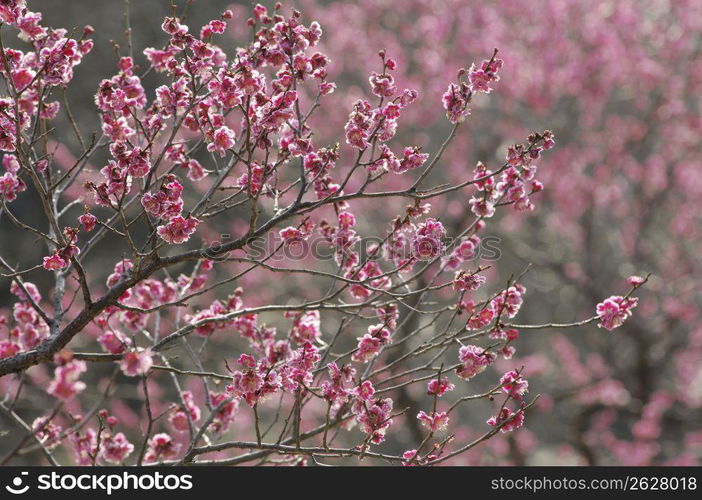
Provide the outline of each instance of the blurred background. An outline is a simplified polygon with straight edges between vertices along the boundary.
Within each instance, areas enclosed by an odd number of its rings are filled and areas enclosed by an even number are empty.
[[[319,21],[324,32],[319,49],[331,58],[330,77],[339,89],[326,100],[317,123],[324,123],[316,144],[339,142],[353,100],[370,94],[366,77],[380,66],[378,49],[398,60],[397,85],[419,90],[420,98],[402,117],[397,143],[422,145],[426,152],[435,151],[450,129],[439,100],[459,68],[488,59],[496,46],[505,64],[492,94],[475,100],[472,112],[434,174],[434,183],[466,180],[478,160],[493,168],[502,163],[508,145],[524,141],[529,132],[552,129],[557,146],[538,163],[545,191],[534,197],[536,211],[524,213],[501,210],[484,233],[499,238],[500,256],[488,275],[495,285],[533,265],[523,281],[528,290],[518,323],[570,322],[591,316],[602,298],[626,292],[626,276],[653,273],[632,319],[610,333],[591,324],[580,329],[523,331],[514,360],[499,362],[494,374],[524,365],[532,394],[543,394],[522,430],[491,440],[451,464],[587,464],[592,465],[699,464],[702,457],[702,257],[702,133],[702,2],[694,0],[506,0],[502,1],[410,0],[306,1],[286,2],[302,11],[305,22]],[[44,25],[79,30],[87,23],[95,27],[95,47],[79,68],[67,96],[85,136],[100,126],[92,98],[100,81],[116,73],[115,41],[127,53],[123,2],[102,0],[29,0],[30,9],[44,13]],[[185,21],[193,32],[228,8],[236,14],[219,45],[230,54],[246,40],[250,5],[213,0],[194,0]],[[168,0],[131,1],[130,16],[136,63],[146,66],[141,49],[164,44],[161,20],[171,12]],[[295,278],[277,281],[249,275],[243,280],[249,305],[293,300],[306,285]],[[8,261],[38,261],[45,253],[43,247],[16,244],[14,228],[1,219],[0,251]],[[449,228],[466,220],[468,193],[460,192],[432,209]],[[110,410],[136,427],[142,408],[136,384],[125,388]],[[455,431],[461,441],[482,433],[490,407],[468,407]],[[422,434],[414,418],[403,419],[387,450],[402,453]],[[105,242],[91,270],[102,282],[121,252]],[[98,366],[84,398],[85,407],[99,393],[110,368]],[[232,218],[211,229],[210,239],[239,232],[246,221]],[[40,220],[30,196],[22,196],[13,206],[27,221]],[[236,345],[213,339],[222,351],[205,361],[221,369],[223,356],[235,357]],[[369,217],[358,222],[363,234],[381,234],[385,229]],[[58,135],[63,153],[69,156],[79,151],[71,134]],[[149,98],[162,79],[153,73],[143,81]],[[0,290],[0,309],[8,310],[12,302],[6,282]],[[402,209],[404,202],[384,206],[383,224]],[[29,389],[25,399],[40,407],[43,396],[39,388]],[[236,429],[250,429],[245,411],[229,433],[243,439]],[[49,286],[50,273],[38,273],[31,278],[40,288]],[[401,397],[410,406],[424,395],[408,392]],[[493,384],[475,379],[473,393]],[[58,118],[57,129],[68,126]]]

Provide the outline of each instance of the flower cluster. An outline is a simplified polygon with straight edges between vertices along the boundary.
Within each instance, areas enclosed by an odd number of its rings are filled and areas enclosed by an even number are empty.
[[[99,411],[100,419],[106,424],[106,432],[102,432],[100,443],[100,456],[107,462],[114,464],[121,464],[134,450],[134,445],[130,443],[123,432],[113,432],[119,421],[117,418],[108,414],[106,410]]]
[[[528,145],[519,144],[508,147],[506,164],[500,169],[501,173],[499,182],[495,180],[495,173],[485,167],[484,163],[478,162],[474,172],[474,182],[481,194],[473,197],[469,200],[471,210],[476,216],[488,218],[494,216],[496,203],[511,204],[516,211],[533,210],[534,206],[529,197],[532,194],[543,190],[543,184],[535,178],[537,167],[534,161],[540,157],[542,151],[550,149],[554,146],[553,132],[547,130],[541,134],[531,134],[528,138]]]
[[[610,331],[622,325],[626,319],[632,315],[632,309],[636,307],[638,303],[638,298],[627,298],[620,296],[612,296],[597,305],[596,313],[599,318],[598,326],[606,329]]]
[[[449,421],[449,417],[447,412],[440,412],[432,411],[430,415],[423,410],[418,413],[417,418],[421,423],[425,427],[429,429],[432,433],[437,432],[444,429],[448,426]]]
[[[406,89],[398,95],[398,89],[391,71],[397,68],[395,59],[387,58],[385,52],[381,51],[380,55],[383,62],[383,74],[374,72],[369,79],[372,93],[380,98],[378,107],[373,107],[368,101],[363,99],[356,101],[345,126],[346,136],[346,142],[355,148],[364,151],[372,144],[379,144],[379,156],[370,160],[367,164],[368,170],[372,173],[391,171],[398,174],[420,167],[427,159],[429,155],[421,153],[419,147],[406,147],[403,152],[403,158],[398,158],[385,143],[394,137],[397,129],[398,121],[404,109],[418,98],[418,94],[416,90]]]
[[[463,364],[456,369],[456,374],[463,379],[468,380],[483,372],[486,368],[494,362],[497,356],[496,354],[485,349],[474,345],[469,345],[459,348],[459,361]]]
[[[305,240],[311,235],[315,224],[308,220],[304,221],[300,227],[295,227],[289,226],[279,231],[279,235],[283,241],[285,245],[292,246],[302,243]]]
[[[183,391],[181,394],[183,404],[174,408],[169,416],[169,421],[173,428],[178,432],[187,432],[191,424],[197,422],[201,417],[201,410],[196,404],[192,392],[188,391]]]
[[[166,242],[172,244],[180,244],[186,242],[195,231],[200,222],[200,220],[194,217],[189,217],[185,218],[179,215],[178,216],[172,217],[168,223],[157,227],[157,234]]]
[[[66,227],[64,230],[64,236],[66,239],[66,243],[51,255],[43,258],[43,267],[47,270],[54,271],[67,268],[72,258],[76,256],[80,253],[80,249],[75,244],[78,238],[78,229],[70,227]]]
[[[359,253],[353,248],[360,239],[356,232],[353,228],[356,224],[355,216],[348,212],[341,212],[337,217],[338,227],[334,227],[324,220],[319,223],[319,231],[334,250],[334,256],[336,263],[342,266],[342,269],[349,270],[360,261]]]
[[[524,423],[524,411],[521,409],[515,412],[505,407],[500,410],[499,414],[488,419],[487,424],[494,427],[499,427],[500,431],[504,433],[512,431],[521,427]]]
[[[470,291],[475,291],[486,282],[486,278],[480,274],[474,273],[467,273],[464,271],[457,271],[453,283],[453,290]]]
[[[62,400],[66,400],[71,398],[82,391],[86,388],[86,384],[78,379],[87,369],[87,367],[84,361],[72,359],[72,355],[60,353],[55,356],[54,361],[57,365],[54,372],[54,377],[47,387],[47,392],[53,396]]]
[[[370,381],[366,380],[352,391],[352,412],[360,426],[362,432],[368,435],[368,440],[375,445],[384,442],[386,432],[393,422],[391,415],[393,407],[393,402],[391,398],[383,398],[375,397],[375,389]]]
[[[439,379],[433,379],[428,383],[427,390],[427,394],[436,396],[440,397],[456,388],[446,377],[442,377]]]
[[[160,219],[169,219],[181,214],[183,207],[183,201],[181,197],[183,186],[173,174],[167,174],[163,180],[160,189],[154,193],[149,192],[142,196],[141,202],[146,211],[152,215]]]
[[[300,313],[286,313],[285,316],[293,321],[293,326],[289,336],[290,340],[298,344],[303,344],[307,342],[315,343],[321,338],[322,333],[320,329],[320,315],[318,310],[312,310]]]
[[[490,83],[499,81],[499,77],[497,73],[503,65],[503,59],[496,58],[497,50],[492,59],[483,61],[479,69],[473,64],[468,71],[461,69],[458,74],[458,83],[450,83],[442,98],[443,105],[446,111],[446,115],[450,122],[455,124],[463,122],[470,113],[468,107],[471,102],[474,95],[478,93],[490,93],[491,90]],[[468,73],[468,81],[463,80]]]
[[[0,178],[0,195],[3,201],[8,203],[14,201],[19,193],[25,191],[27,187],[23,180],[19,176],[20,165],[15,155],[9,154],[5,154],[2,159],[2,165],[6,171]]]
[[[521,400],[523,396],[528,390],[528,381],[524,379],[518,371],[513,370],[506,373],[501,377],[500,381],[503,391],[509,395],[509,397],[515,400]]]
[[[218,409],[214,415],[211,426],[214,432],[219,433],[226,432],[234,421],[239,409],[239,399],[235,399],[228,393],[220,393],[210,392],[210,403],[212,407]]]
[[[339,406],[347,400],[350,395],[349,383],[350,385],[357,371],[351,365],[343,365],[340,367],[334,362],[327,364],[329,379],[322,382],[321,387],[324,398],[332,405]]]
[[[61,441],[60,437],[63,430],[61,426],[53,422],[47,417],[37,417],[32,423],[32,429],[35,433],[36,438],[38,439],[47,450],[51,451],[59,445]]]
[[[358,339],[358,346],[351,358],[357,362],[368,362],[380,353],[381,348],[391,342],[391,331],[382,324],[369,325],[368,332]]]
[[[147,463],[152,463],[157,461],[173,459],[177,456],[180,449],[180,444],[175,442],[169,434],[165,433],[157,433],[148,442],[147,450],[144,456],[144,461]]]
[[[446,235],[446,231],[442,223],[432,218],[428,218],[425,222],[418,225],[411,243],[412,247],[412,254],[415,259],[422,261],[428,261],[433,259],[440,255],[444,250],[445,246],[442,240]]]
[[[128,352],[124,355],[120,364],[120,368],[125,375],[130,376],[138,376],[146,374],[151,368],[153,364],[152,352],[148,349],[138,348]]]
[[[32,303],[37,304],[41,302],[41,296],[36,286],[29,282],[24,282],[21,288],[15,281],[10,288],[11,293],[16,296],[17,300],[13,306],[12,315],[15,325],[8,329],[7,339],[0,341],[0,359],[12,356],[18,352],[34,348],[49,336],[50,332],[49,327],[46,322],[39,314]],[[0,316],[0,327],[8,327],[6,316]]]

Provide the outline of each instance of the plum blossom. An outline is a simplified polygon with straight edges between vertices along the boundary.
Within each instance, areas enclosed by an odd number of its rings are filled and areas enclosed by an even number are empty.
[[[528,381],[522,377],[515,369],[506,373],[501,377],[500,382],[503,391],[509,395],[512,399],[521,400],[523,396],[528,390]]]
[[[138,348],[126,353],[120,363],[120,368],[125,375],[130,376],[137,376],[146,374],[151,368],[153,364],[152,353],[149,349]]]
[[[462,123],[470,113],[468,106],[472,98],[472,94],[465,82],[458,85],[451,82],[442,97],[442,102],[446,112],[447,119],[454,124]]]
[[[76,464],[80,466],[84,466],[95,465],[95,458],[98,452],[97,434],[93,428],[88,428],[83,435],[77,431],[69,434],[69,439],[74,451]]]
[[[178,432],[186,432],[189,428],[189,422],[197,422],[201,416],[201,410],[195,403],[193,394],[189,391],[183,391],[181,395],[184,403],[184,405],[179,406],[174,409],[169,416],[169,421],[173,427]]]
[[[216,130],[213,135],[212,142],[207,147],[208,151],[217,152],[222,157],[224,157],[226,152],[234,146],[235,142],[235,132],[226,126],[222,126]]]
[[[176,443],[170,435],[166,433],[157,433],[148,442],[148,447],[143,459],[147,463],[152,463],[163,460],[168,460],[173,459],[177,456],[180,449],[180,444]]]
[[[391,332],[383,324],[369,325],[368,332],[361,337],[358,337],[358,345],[357,349],[352,356],[352,360],[359,362],[368,362],[380,352],[381,348],[391,342]]]
[[[406,147],[404,150],[402,159],[394,159],[388,162],[389,170],[397,174],[403,173],[407,171],[421,167],[425,163],[429,156],[428,154],[420,153],[420,149],[415,147]]]
[[[178,217],[181,213],[184,205],[181,195],[183,191],[183,186],[173,174],[167,174],[162,182],[161,186],[158,191],[145,193],[141,200],[142,206],[151,214],[160,219]]]
[[[631,285],[633,287],[638,287],[644,284],[646,280],[646,279],[640,276],[634,275],[627,277],[627,283]]]
[[[429,415],[423,410],[418,413],[417,418],[422,424],[425,427],[431,430],[431,432],[436,432],[445,429],[448,425],[449,421],[449,417],[447,412],[433,412]]]
[[[460,377],[466,380],[470,379],[483,372],[488,366],[494,362],[497,356],[496,354],[480,347],[473,345],[468,345],[459,348],[459,359],[463,366],[456,368],[456,374]]]
[[[102,333],[98,339],[98,341],[110,354],[121,354],[128,348],[131,346],[131,339],[118,330],[107,330]]]
[[[220,408],[216,413],[211,425],[214,432],[220,433],[225,432],[229,429],[235,418],[238,412],[239,406],[239,399],[234,398],[228,393],[218,393],[210,392],[210,400],[213,408]]]
[[[31,427],[37,438],[47,450],[52,450],[61,443],[61,437],[60,435],[62,430],[61,426],[49,420],[49,417],[37,417],[32,423]]]
[[[110,433],[102,437],[100,454],[103,459],[108,462],[114,464],[120,464],[134,451],[134,445],[128,441],[124,433],[119,432],[113,435]]]
[[[493,57],[490,61],[486,60],[482,62],[479,68],[472,64],[468,72],[471,91],[475,93],[481,92],[486,93],[490,93],[491,89],[489,85],[490,83],[499,81],[499,77],[497,73],[502,67],[505,62],[501,59]]]
[[[69,355],[64,356],[60,354],[55,356],[55,361],[58,365],[54,372],[54,379],[48,384],[47,392],[51,395],[62,400],[68,400],[81,392],[86,388],[86,384],[82,381],[78,380],[81,374],[87,371],[87,367],[84,361],[80,360],[75,360]]]
[[[340,368],[335,362],[331,362],[327,366],[330,381],[326,380],[321,384],[322,394],[330,403],[334,403],[343,401],[350,395],[350,388],[346,385],[351,383],[356,372],[354,368],[349,365],[343,365]]]
[[[455,388],[454,384],[450,382],[447,378],[441,376],[441,379],[433,379],[428,383],[427,388],[427,394],[436,396],[440,397],[447,393],[451,391]]]
[[[486,282],[486,278],[483,276],[476,273],[467,273],[463,271],[457,271],[453,283],[453,290],[474,291]]]
[[[425,261],[433,259],[442,253],[444,249],[444,244],[442,240],[445,236],[446,232],[442,223],[432,218],[428,218],[425,222],[418,225],[412,240],[412,254],[416,259]]]
[[[610,331],[622,325],[626,319],[632,316],[632,309],[636,307],[638,303],[638,298],[627,298],[620,296],[612,296],[597,305],[596,313],[599,318],[598,327],[604,328]]]
[[[290,334],[290,339],[298,344],[303,344],[306,342],[317,342],[321,336],[320,324],[321,325],[319,310],[311,310],[299,314],[291,313],[286,314],[293,322],[293,327]]]
[[[393,407],[393,401],[389,398],[374,398],[375,390],[371,382],[367,380],[352,391],[353,396],[352,407],[352,411],[356,417],[362,431],[369,436],[370,441],[374,444],[381,444],[385,439],[385,435],[393,421],[391,414]]]
[[[53,271],[64,269],[69,266],[69,262],[63,258],[57,253],[48,256],[43,258],[43,265],[44,269],[48,270]]]
[[[185,218],[179,215],[178,216],[172,217],[168,223],[164,225],[158,226],[157,231],[158,235],[166,242],[172,244],[180,244],[186,242],[195,231],[200,222],[199,219],[192,217]]]
[[[519,333],[510,320],[520,312],[526,290],[520,283],[484,292],[486,276],[461,268],[477,256],[488,220],[504,206],[520,212],[534,209],[532,195],[545,188],[536,177],[538,159],[555,144],[551,131],[530,135],[525,144],[506,144],[506,158],[489,169],[480,162],[471,173],[462,160],[469,148],[460,146],[453,160],[447,152],[426,184],[409,185],[393,175],[424,168],[435,145],[414,146],[434,137],[426,106],[416,114],[406,109],[420,94],[397,85],[414,77],[398,73],[398,63],[381,51],[382,69],[370,75],[366,98],[356,96],[342,132],[350,148],[335,143],[331,128],[306,119],[337,86],[328,80],[331,58],[314,50],[323,32],[316,21],[306,26],[299,11],[286,18],[279,3],[272,10],[257,4],[248,22],[250,44],[227,53],[218,45],[235,13],[228,11],[193,31],[174,15],[163,20],[160,47],[143,50],[148,65],[141,69],[132,57],[119,57],[117,74],[101,81],[94,96],[102,128],[82,157],[74,159],[60,140],[49,155],[33,150],[34,124],[58,117],[60,102],[43,102],[52,86],[65,87],[92,44],[90,26],[74,41],[65,30],[43,28],[41,14],[28,11],[24,0],[0,0],[0,18],[30,44],[27,51],[6,47],[3,73],[12,97],[0,98],[1,202],[10,205],[31,182],[56,194],[54,210],[69,210],[81,193],[69,185],[81,172],[92,203],[78,219],[81,229],[65,228],[66,242],[52,246],[40,265],[56,274],[44,278],[65,279],[65,294],[43,302],[38,288],[18,274],[9,287],[17,302],[0,315],[0,358],[4,368],[53,346],[53,335],[79,334],[117,361],[123,374],[134,377],[150,373],[155,353],[134,343],[145,334],[166,345],[182,327],[202,352],[216,340],[247,351],[235,355],[237,366],[215,352],[206,369],[228,373],[207,378],[211,388],[226,378],[216,393],[181,375],[160,397],[160,416],[166,416],[174,434],[200,429],[203,414],[195,399],[214,410],[202,429],[202,445],[237,424],[252,424],[257,410],[264,426],[276,404],[291,417],[274,420],[291,434],[302,429],[304,438],[326,409],[332,436],[336,425],[358,426],[362,434],[355,451],[383,442],[394,421],[392,393],[408,379],[414,394],[428,396],[435,408],[417,413],[418,423],[435,433],[448,427],[450,411],[437,411],[438,399],[457,388],[447,376],[410,378],[413,372],[443,363],[432,354],[459,342],[457,377],[470,381],[501,357],[512,358]],[[342,284],[328,288],[332,298],[310,303],[318,285],[285,279],[285,295],[260,276],[269,269],[251,267],[235,256],[222,266],[253,298],[245,310],[241,287],[225,299],[220,274],[213,272],[213,253],[167,247],[187,242],[202,222],[203,238],[214,234],[203,222],[236,206],[225,226],[241,243],[278,232],[286,249],[308,240],[316,228],[332,250]],[[65,430],[44,415],[31,424],[37,438],[50,450],[66,435],[80,465],[122,464],[136,448],[117,427],[117,418],[100,411],[98,431],[76,412],[86,401],[68,401],[86,389],[86,363],[63,351],[54,358],[56,365],[47,393],[67,403],[58,417]],[[559,163],[595,173],[598,200],[606,200],[613,214],[625,212],[617,185],[607,186],[594,150],[606,150],[632,178],[644,178],[652,184],[677,181],[639,169],[638,159],[621,158],[627,138],[612,138],[596,148],[564,154]],[[477,95],[491,93],[504,63],[494,56],[460,71],[441,98],[449,122],[464,122]],[[109,245],[120,234],[133,261],[122,257],[95,294],[82,290],[78,237],[85,257],[103,234]],[[505,433],[523,426],[528,382],[514,369],[500,377],[501,389],[521,410],[504,407],[487,422]],[[553,85],[562,85],[565,71],[547,71],[542,82],[528,64],[516,65],[521,81],[543,88],[517,87],[508,96],[525,91],[548,118]],[[613,296],[597,306],[600,327],[614,329],[630,316],[637,299]],[[177,459],[181,446],[171,434],[159,433],[147,439],[146,463]],[[448,441],[421,444],[394,459],[408,465],[431,463],[443,454]],[[434,80],[448,60],[414,45],[398,61],[421,55],[424,73]],[[661,410],[648,407],[633,431],[638,440],[656,440]],[[383,242],[364,249],[362,237],[376,229],[372,215],[395,214]],[[606,381],[578,394],[582,400],[607,401],[626,391]],[[549,179],[573,198],[574,213],[582,208],[572,185],[583,179],[559,171]],[[407,339],[397,329],[407,327],[404,303],[424,315]],[[400,333],[402,349],[389,351],[392,371],[372,363]],[[211,173],[202,165],[214,155],[224,158],[208,186],[195,184]],[[651,110],[683,122],[678,103],[665,97],[664,108]],[[452,25],[422,20],[416,26],[438,35]],[[165,80],[149,97],[138,74]],[[668,149],[679,151],[690,134],[670,134]],[[441,257],[435,280],[424,284],[421,274]],[[422,122],[421,134],[398,128],[404,119]],[[107,146],[111,158],[94,165],[93,149]],[[328,123],[347,114],[349,107],[330,106]],[[679,378],[694,381],[696,374],[682,358]],[[133,405],[113,405],[133,426]],[[450,192],[432,202],[444,222],[429,217],[431,206],[421,201]],[[588,361],[597,377],[608,371],[595,356]],[[589,374],[573,368],[573,382],[587,386]],[[462,237],[447,249],[445,224]],[[449,326],[430,320],[435,310],[452,317]],[[606,50],[608,39],[592,27],[591,39]],[[351,353],[348,335],[359,325],[364,324]],[[345,25],[334,31],[352,34],[354,19],[346,14]],[[418,369],[412,361],[425,351],[430,364]],[[647,280],[634,275],[626,281],[635,289]],[[570,93],[589,95],[590,87],[573,86]],[[460,343],[482,337],[488,347]],[[186,201],[201,194],[204,201],[186,208]],[[605,67],[599,76],[609,83],[614,74]],[[630,18],[626,10],[616,8],[612,17]],[[657,65],[642,64],[655,80]],[[503,146],[490,138],[488,154]],[[391,149],[390,139],[411,140]],[[288,269],[285,276],[296,276],[306,269]],[[686,308],[686,304],[663,304],[664,309]],[[517,130],[512,122],[494,130]],[[621,129],[646,127],[620,122]],[[276,394],[274,405],[259,406]]]
[[[521,427],[524,423],[524,413],[523,408],[519,411],[513,412],[508,408],[506,407],[501,409],[498,416],[494,416],[487,420],[487,424],[494,427],[500,426],[500,432],[505,433],[510,432]]]
[[[94,229],[97,222],[97,217],[90,213],[91,212],[87,212],[80,216],[79,217],[79,221],[85,231],[89,232]]]

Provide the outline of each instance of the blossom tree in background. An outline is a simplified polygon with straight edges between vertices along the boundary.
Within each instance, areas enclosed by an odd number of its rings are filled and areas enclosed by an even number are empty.
[[[22,0],[1,0],[0,52],[5,96],[0,101],[0,146],[4,171],[0,181],[3,235],[23,245],[42,244],[42,261],[0,259],[3,281],[15,299],[0,316],[0,381],[2,413],[22,434],[4,449],[4,463],[148,464],[270,464],[388,462],[399,465],[455,463],[484,443],[522,432],[539,398],[529,383],[530,361],[502,369],[516,354],[523,331],[587,327],[594,336],[628,326],[638,301],[634,294],[650,278],[633,275],[610,285],[621,295],[600,294],[585,319],[536,323],[516,318],[526,300],[527,269],[518,269],[502,280],[494,270],[500,263],[481,258],[486,230],[498,212],[531,212],[544,188],[536,173],[545,152],[556,146],[553,131],[523,132],[498,161],[489,155],[469,168],[459,138],[492,125],[473,123],[471,112],[511,85],[502,54],[492,47],[472,65],[461,61],[440,73],[441,89],[399,84],[406,57],[386,43],[365,54],[370,76],[356,99],[341,107],[333,96],[348,94],[330,75],[334,37],[322,46],[322,27],[292,8],[255,6],[252,13],[226,11],[196,31],[187,26],[186,10],[177,8],[162,22],[163,44],[135,55],[130,36],[119,52],[116,74],[103,80],[93,97],[102,128],[88,135],[72,114],[65,93],[92,48],[93,27],[77,33],[46,27]],[[448,121],[445,138],[412,136],[411,124],[419,119]],[[645,410],[655,422],[670,402],[662,392]],[[225,31],[246,28],[249,41],[234,49]],[[468,405],[483,421],[467,430],[460,413]],[[561,354],[577,377],[577,356],[564,340]],[[23,197],[32,200],[32,215],[15,208]],[[7,46],[10,33],[25,42],[21,50]],[[535,265],[532,274],[561,261]],[[64,114],[69,127],[53,126]],[[51,275],[51,287],[35,285]],[[38,212],[40,223],[26,222]]]

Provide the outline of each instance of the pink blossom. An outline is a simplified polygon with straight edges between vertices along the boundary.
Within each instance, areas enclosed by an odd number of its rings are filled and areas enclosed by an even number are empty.
[[[355,396],[352,406],[352,411],[356,416],[356,420],[360,425],[362,431],[369,436],[370,442],[377,444],[382,443],[385,439],[385,435],[393,420],[391,416],[393,406],[393,402],[391,398],[380,399],[382,398],[373,399],[372,395],[375,391],[369,381],[366,381],[353,392]]]
[[[638,287],[642,285],[645,281],[645,278],[644,278],[640,276],[632,275],[627,278],[627,283],[629,284],[633,287]]]
[[[290,339],[299,344],[303,344],[306,342],[316,342],[321,336],[320,324],[321,324],[319,311],[315,310],[311,311],[307,311],[297,315],[293,314],[287,316],[293,320],[293,327],[290,334]]]
[[[598,326],[606,329],[610,331],[622,325],[627,318],[633,315],[631,310],[637,306],[638,302],[638,298],[626,298],[619,296],[612,296],[597,305],[597,315],[600,319]]]
[[[449,417],[447,412],[432,412],[430,416],[423,411],[418,412],[417,419],[421,422],[423,426],[431,430],[431,432],[436,432],[445,429],[448,425],[449,421]]]
[[[468,108],[468,104],[470,101],[470,93],[468,93],[467,88],[464,84],[458,85],[451,83],[442,97],[443,105],[446,111],[446,115],[450,122],[455,124],[463,122],[470,113]]]
[[[448,392],[453,391],[455,387],[446,377],[441,377],[441,380],[433,379],[428,383],[427,390],[427,395],[434,395],[438,397],[442,396]]]
[[[125,336],[122,332],[114,330],[107,330],[102,333],[98,340],[103,347],[109,352],[113,354],[120,354],[124,352],[124,350],[131,346],[131,339]]]
[[[233,130],[225,126],[222,126],[216,130],[213,135],[212,142],[207,147],[208,151],[214,152],[215,150],[222,157],[226,154],[227,150],[232,148],[235,143],[235,135]]]
[[[64,269],[69,266],[69,262],[59,255],[59,253],[55,253],[50,256],[43,258],[43,265],[44,269],[48,270],[53,271]]]
[[[445,230],[442,224],[435,219],[429,218],[425,222],[418,225],[415,235],[412,241],[412,255],[419,260],[431,260],[439,255],[444,250],[444,245],[442,239],[445,235]]]
[[[492,217],[495,213],[495,207],[493,202],[485,198],[479,197],[472,197],[469,201],[469,203],[471,210],[476,216],[488,218]]]
[[[457,271],[453,283],[454,290],[472,291],[477,290],[480,286],[486,282],[486,278],[483,276],[475,273],[471,274],[468,274],[462,271]]]
[[[231,399],[230,395],[226,393],[210,393],[210,400],[213,408],[221,408],[216,413],[215,417],[212,422],[212,427],[215,432],[226,432],[229,428],[237,415],[239,407],[239,399]]]
[[[184,166],[188,169],[187,175],[188,179],[195,182],[199,181],[203,179],[207,176],[209,172],[203,168],[203,167],[198,161],[194,159],[189,159]]]
[[[503,60],[498,58],[494,58],[488,62],[487,60],[483,61],[479,69],[473,64],[468,71],[471,90],[475,93],[479,92],[490,93],[491,89],[489,85],[490,83],[499,81],[499,77],[497,73],[503,65]]]
[[[509,432],[519,428],[524,424],[524,411],[513,412],[508,408],[502,408],[498,416],[494,416],[487,420],[487,424],[494,427],[500,426],[500,431],[503,433]]]
[[[154,435],[148,442],[148,447],[144,459],[146,463],[153,463],[162,460],[168,460],[173,459],[177,456],[180,449],[180,444],[174,442],[172,437],[166,433],[160,433]]]
[[[395,173],[399,174],[414,169],[421,167],[426,161],[429,155],[419,152],[419,148],[405,147],[403,154],[403,158],[399,161],[392,161],[388,162],[389,169]]]
[[[397,90],[393,76],[389,74],[379,74],[374,72],[369,79],[373,94],[379,97],[390,97],[394,95]]]
[[[47,450],[52,450],[61,443],[61,434],[62,430],[61,426],[49,420],[48,417],[37,417],[32,423],[32,430],[36,433],[36,437]]]
[[[165,241],[171,244],[180,244],[186,242],[195,231],[200,221],[194,217],[184,218],[181,216],[176,216],[171,218],[167,224],[158,226],[157,231],[159,236]]]
[[[284,243],[289,245],[294,243],[298,243],[303,241],[303,233],[298,229],[294,227],[289,226],[279,232],[280,237],[283,239]]]
[[[110,434],[102,437],[101,446],[101,455],[104,460],[113,464],[120,464],[134,451],[134,445],[128,441],[125,435],[121,432],[114,435]]]
[[[489,365],[493,363],[496,358],[496,354],[474,345],[468,345],[459,348],[459,359],[463,365],[456,370],[457,375],[462,378],[467,380],[483,372]]]
[[[508,394],[512,399],[521,400],[523,395],[528,391],[528,381],[522,377],[515,369],[506,373],[501,377],[500,382],[503,391]]]
[[[92,428],[88,428],[85,432],[85,434],[80,434],[80,432],[74,432],[68,435],[72,445],[76,459],[76,464],[82,466],[94,465],[95,459],[98,453],[97,444],[97,434]]]
[[[381,324],[377,324],[369,327],[368,332],[361,337],[358,337],[358,345],[357,349],[352,356],[352,360],[359,362],[368,362],[380,352],[381,348],[391,342],[391,332]]]
[[[137,376],[146,374],[151,368],[153,364],[152,354],[149,349],[138,348],[125,354],[120,364],[120,368],[125,375],[130,376]]]
[[[369,401],[373,396],[375,392],[373,385],[369,380],[365,380],[357,387],[353,390],[353,394],[360,400]]]
[[[78,379],[87,369],[85,362],[80,360],[65,359],[57,355],[56,361],[60,364],[56,368],[54,372],[54,379],[48,384],[47,392],[54,397],[64,400],[70,399],[82,391],[86,388],[86,384]]]
[[[201,417],[201,410],[195,403],[193,394],[189,391],[184,391],[181,396],[184,402],[184,406],[182,405],[174,409],[169,416],[169,421],[177,432],[186,432],[189,428],[189,422],[197,422]]]
[[[328,95],[334,92],[336,88],[336,84],[332,82],[321,82],[319,85],[319,91],[321,95]]]
[[[94,229],[97,222],[97,218],[92,213],[87,212],[79,217],[79,221],[82,226],[84,230],[89,232]]]

